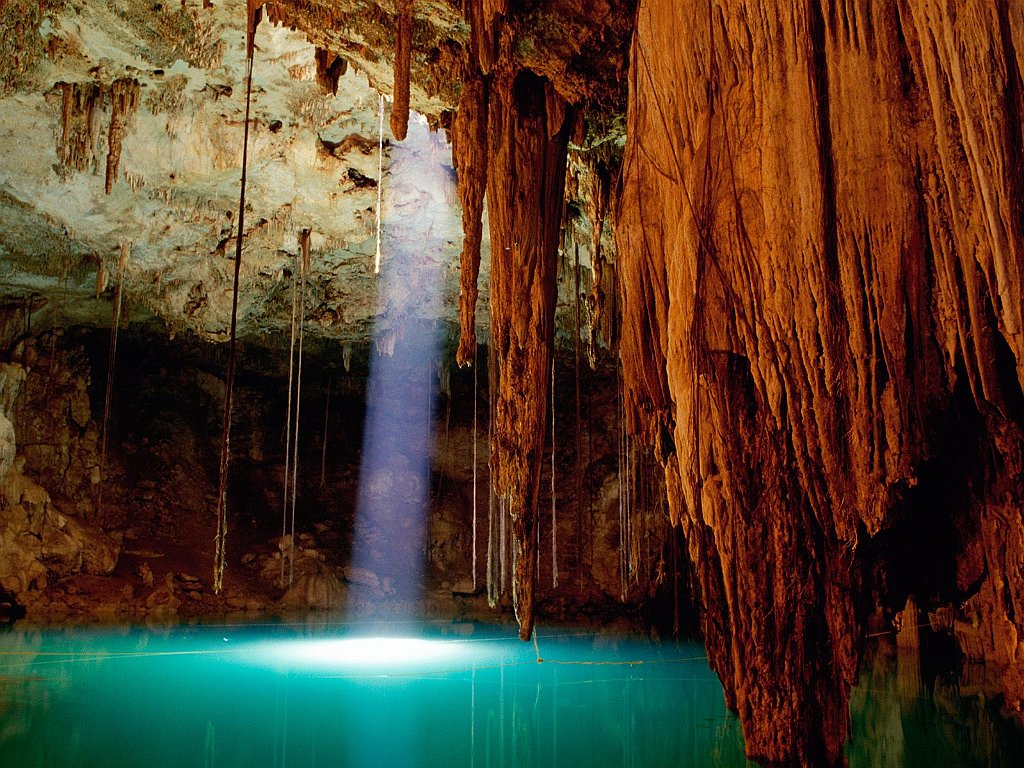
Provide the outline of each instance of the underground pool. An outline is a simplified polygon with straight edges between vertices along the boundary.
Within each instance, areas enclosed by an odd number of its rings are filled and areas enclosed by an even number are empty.
[[[50,630],[17,627],[0,632],[0,766],[29,766],[196,766],[226,768],[237,766],[587,766],[747,766],[738,719],[724,708],[721,685],[706,663],[702,645],[577,628],[541,628],[534,643],[519,642],[512,627],[471,623],[409,624],[349,624],[200,625],[169,628],[77,628]],[[875,648],[851,700],[855,726],[847,754],[850,766],[1019,766],[1023,755],[1021,733],[1004,723],[978,695],[966,695],[958,682],[939,678],[925,684],[919,665],[886,648]]]

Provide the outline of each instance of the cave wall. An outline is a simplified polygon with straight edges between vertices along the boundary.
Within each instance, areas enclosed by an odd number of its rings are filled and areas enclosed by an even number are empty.
[[[703,602],[709,655],[744,723],[748,751],[767,761],[830,763],[839,760],[849,723],[845,701],[856,672],[865,543],[899,519],[927,464],[965,408],[977,415],[973,472],[965,472],[963,504],[936,498],[931,514],[975,533],[956,553],[963,591],[977,590],[982,655],[1009,670],[1004,687],[1010,708],[1021,708],[1022,553],[1021,492],[1022,268],[1021,137],[1024,6],[1020,2],[830,1],[695,0],[675,3],[641,1],[631,53],[628,135],[616,224],[622,282],[623,360],[630,414],[635,431],[661,437],[674,516],[682,521]],[[928,568],[929,552],[904,552]]]
[[[384,355],[369,343],[352,347],[311,335],[305,342],[298,470],[291,466],[297,485],[295,553],[282,526],[288,384],[288,339],[274,336],[241,338],[233,420],[230,523],[224,593],[215,596],[211,586],[219,445],[227,349],[186,333],[169,339],[159,323],[129,323],[119,333],[105,455],[102,459],[110,330],[65,324],[44,301],[26,324],[24,300],[10,303],[20,322],[0,343],[0,427],[0,591],[27,609],[30,619],[64,620],[87,616],[126,620],[208,617],[236,611],[271,612],[317,609],[384,615],[467,615],[490,619],[512,610],[512,537],[488,540],[488,421],[490,409],[486,350],[477,372],[455,366],[455,332],[425,321]],[[586,420],[574,424],[573,359],[564,349],[556,357],[558,439],[553,460],[549,431],[543,438],[534,562],[536,612],[544,620],[631,615],[669,600],[675,571],[658,496],[643,490],[657,466],[635,446],[628,466],[617,460],[621,437],[613,367],[582,368]],[[377,442],[389,444],[392,461],[363,463],[365,430],[378,424]],[[487,605],[484,579],[489,547],[494,566],[504,572],[496,611]],[[424,363],[413,338],[442,336],[435,360]],[[414,446],[430,465],[414,468],[402,455],[417,439],[431,444]],[[382,517],[360,515],[359,500],[366,497],[388,510]],[[571,482],[579,449],[582,490]],[[387,369],[390,380],[370,376],[370,368]],[[281,582],[282,566],[295,577],[291,587]],[[626,561],[619,556],[622,541],[634,554]],[[478,398],[476,431],[473,427],[474,390]],[[425,434],[422,421],[429,411],[433,422]],[[472,580],[474,540],[478,580]],[[385,416],[378,422],[367,417],[374,409]],[[355,553],[359,535],[368,552]],[[625,476],[633,489],[623,498]]]

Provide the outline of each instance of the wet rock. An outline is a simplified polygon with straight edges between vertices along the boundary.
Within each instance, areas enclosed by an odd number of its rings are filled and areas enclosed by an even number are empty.
[[[472,579],[464,578],[457,581],[451,586],[450,590],[453,595],[464,596],[470,596],[475,594],[480,591],[480,587],[474,588],[473,585]]]
[[[148,614],[158,618],[176,615],[182,601],[176,595],[174,576],[168,572],[163,585],[153,590],[147,598],[145,603]]]
[[[81,571],[86,574],[99,575],[105,575],[111,573],[116,566],[120,552],[120,545],[116,540],[99,530],[69,517],[64,518],[63,530],[81,546]]]
[[[148,587],[153,587],[155,583],[154,579],[154,575],[151,568],[148,563],[144,562],[137,567],[136,572],[143,582],[144,585]]]
[[[289,607],[304,608],[320,610],[341,610],[345,605],[348,591],[332,573],[325,571],[320,573],[300,575],[282,599],[282,603]]]

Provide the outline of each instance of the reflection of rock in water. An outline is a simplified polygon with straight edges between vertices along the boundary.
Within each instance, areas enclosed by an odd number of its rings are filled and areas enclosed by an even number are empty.
[[[886,768],[903,765],[904,751],[903,709],[901,699],[890,694],[897,674],[897,656],[891,644],[879,643],[865,658],[859,683],[851,695],[850,710],[853,723],[853,731],[848,751],[852,765],[876,768]]]
[[[852,693],[850,703],[853,728],[847,752],[850,768],[898,768],[902,766],[1017,766],[1024,751],[1024,732],[1003,717],[985,691],[999,689],[985,682],[986,677],[994,678],[994,673],[986,673],[976,665],[966,665],[959,676],[943,674],[930,681],[922,677],[921,649],[897,645],[887,639],[872,646],[866,654],[859,683]]]
[[[17,663],[13,664],[0,675],[0,746],[22,735],[30,732],[32,723],[32,708],[24,706],[24,702],[37,700],[43,693],[43,681],[31,675],[21,673],[21,670],[28,670],[40,651],[41,635],[38,631],[11,632],[17,639],[5,638],[4,649],[9,658],[17,659]]]

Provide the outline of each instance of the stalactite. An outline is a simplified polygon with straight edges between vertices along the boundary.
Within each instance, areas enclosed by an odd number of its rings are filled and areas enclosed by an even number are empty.
[[[549,82],[526,71],[496,74],[492,83],[489,111],[490,153],[488,191],[492,250],[491,299],[492,334],[499,353],[501,386],[498,399],[492,461],[496,466],[498,494],[506,501],[512,523],[513,601],[523,640],[531,636],[533,624],[533,568],[541,467],[546,433],[546,393],[553,342],[557,255],[563,202],[567,143],[574,114]]]
[[[111,411],[118,336],[122,318],[124,278],[131,247],[130,243],[122,240],[119,245],[118,275],[113,299],[112,322],[108,351],[108,363],[104,401],[101,447],[99,461],[100,481],[97,491],[97,518],[102,519],[103,505],[103,493],[106,482],[106,462],[109,431],[109,423]]]
[[[376,246],[374,264],[374,275],[379,274],[381,263],[382,212],[383,168],[384,106],[384,95],[379,93],[378,119],[379,123],[378,146],[378,166],[377,189],[376,220]]]
[[[337,96],[339,79],[347,73],[348,63],[346,58],[326,49],[316,47],[314,54],[316,69],[316,82],[324,92]]]
[[[104,89],[99,82],[83,83],[70,83],[62,82],[55,85],[62,93],[61,118],[61,129],[57,147],[58,160],[67,169],[80,172],[86,171],[92,166],[95,159],[95,149],[99,128],[99,116],[104,100]]]
[[[256,29],[261,16],[261,9],[254,4],[259,0],[247,0],[246,104],[244,122],[242,163],[240,185],[238,223],[234,270],[228,358],[225,387],[225,397],[219,465],[219,480],[213,580],[215,594],[220,594],[223,588],[223,577],[226,564],[226,541],[228,526],[227,493],[230,449],[230,438],[237,345],[236,332],[241,262],[244,232],[245,199],[252,86],[253,61]]]
[[[112,111],[108,134],[108,151],[105,176],[105,193],[110,195],[117,177],[122,149],[123,137],[132,116],[137,110],[140,92],[140,84],[136,78],[121,78],[113,82],[110,92]]]
[[[288,532],[288,512],[291,501],[291,452],[292,440],[291,436],[293,401],[295,353],[297,330],[297,309],[298,305],[297,276],[301,268],[298,263],[300,257],[296,255],[293,260],[291,287],[292,301],[290,332],[288,382],[286,412],[284,480],[281,529],[280,550],[281,557],[280,564],[279,586],[283,588],[285,584],[285,553],[284,546]],[[289,559],[292,552],[289,547]]]
[[[452,152],[457,174],[458,191],[461,205],[464,237],[461,258],[460,287],[460,319],[461,331],[457,357],[458,364],[463,367],[473,361],[476,347],[475,320],[483,229],[482,214],[487,181],[488,157],[487,147],[488,97],[487,81],[481,74],[470,76],[465,80],[452,132]]]
[[[106,265],[104,261],[100,260],[97,270],[95,285],[95,298],[98,299],[107,287],[109,277]]]
[[[300,412],[302,389],[305,314],[305,299],[307,276],[310,266],[310,229],[303,229],[299,235],[300,255],[298,330],[298,350],[297,354],[294,423],[292,431],[293,440],[291,469],[292,473],[292,494],[290,514],[290,548],[288,585],[292,585],[294,581],[294,562],[298,481]]]
[[[394,101],[390,121],[391,130],[397,140],[402,141],[406,138],[408,125],[410,98],[410,77],[412,46],[413,12],[413,0],[396,0],[396,32],[394,74]]]

